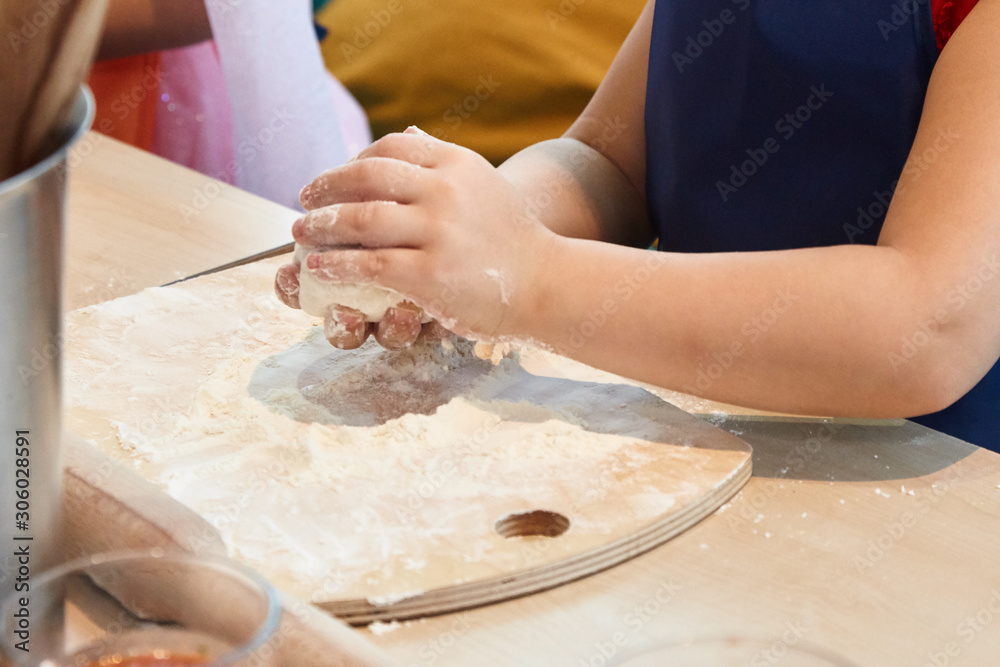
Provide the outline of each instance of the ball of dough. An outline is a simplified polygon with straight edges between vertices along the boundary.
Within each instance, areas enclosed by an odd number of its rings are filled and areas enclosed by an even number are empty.
[[[313,276],[310,271],[302,269],[299,275],[299,302],[303,311],[315,316],[324,317],[334,305],[346,306],[361,311],[369,322],[380,322],[386,311],[404,301],[405,297],[393,290],[373,284],[344,282],[338,283],[321,280]],[[300,264],[305,262],[305,257],[317,248],[295,244],[295,261]],[[425,315],[424,322],[431,321]]]

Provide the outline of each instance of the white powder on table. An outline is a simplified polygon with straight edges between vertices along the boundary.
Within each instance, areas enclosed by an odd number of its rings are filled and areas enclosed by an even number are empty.
[[[289,593],[313,601],[348,598],[386,600],[517,570],[578,552],[582,544],[628,520],[651,521],[703,492],[693,480],[700,467],[713,461],[709,452],[659,445],[657,415],[660,400],[630,384],[604,382],[605,377],[553,355],[537,353],[534,375],[514,356],[495,365],[475,357],[472,344],[457,338],[451,349],[416,348],[389,353],[370,341],[357,352],[331,349],[315,319],[281,305],[269,293],[274,268],[263,262],[168,289],[159,289],[70,313],[67,331],[67,427],[131,466],[216,526],[234,557],[255,568]],[[525,549],[495,533],[494,523],[506,515],[540,508],[563,513],[572,521],[569,531],[540,550]],[[681,457],[686,473],[676,478],[649,464]],[[575,373],[574,379],[546,377],[547,363]]]

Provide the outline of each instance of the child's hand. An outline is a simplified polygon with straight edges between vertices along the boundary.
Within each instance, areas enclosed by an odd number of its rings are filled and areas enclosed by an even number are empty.
[[[309,212],[293,226],[293,236],[300,245],[336,248],[310,253],[302,267],[287,265],[278,270],[275,290],[288,305],[297,306],[298,271],[312,271],[317,278],[337,282],[374,283],[396,290],[450,331],[485,341],[518,332],[523,311],[530,311],[529,289],[544,259],[549,231],[522,215],[523,205],[512,185],[484,159],[472,152],[412,129],[380,139],[347,164],[325,172],[302,190],[301,203]],[[440,334],[440,327],[420,326],[420,312],[404,303],[376,327],[352,309],[334,308],[327,320],[327,334],[333,344],[342,348],[357,347],[372,331],[384,346],[410,344],[422,331]]]
[[[397,307],[388,309],[379,323],[367,322],[362,312],[343,306],[334,307],[325,317],[324,330],[327,338],[332,345],[341,349],[357,349],[371,334],[386,349],[398,349],[413,344],[418,338],[430,341],[438,341],[454,335],[436,322],[421,323],[423,312],[410,302],[403,302]],[[299,309],[299,278],[300,266],[297,262],[280,266],[276,274],[275,291],[281,301],[291,308]]]

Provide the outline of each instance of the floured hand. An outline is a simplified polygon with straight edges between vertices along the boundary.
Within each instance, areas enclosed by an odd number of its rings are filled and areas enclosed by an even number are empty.
[[[306,312],[324,318],[324,332],[330,343],[341,349],[357,349],[371,334],[386,349],[397,349],[411,345],[419,339],[441,340],[454,334],[425,316],[422,310],[405,300],[377,295],[390,302],[377,313],[378,305],[372,306],[373,299],[365,298],[364,289],[360,296],[350,287],[340,291],[340,295],[349,294],[345,300],[356,305],[363,305],[361,309],[337,303],[335,299],[338,292],[332,282],[324,293],[322,284],[310,288],[311,277],[301,273],[301,260],[309,253],[299,253],[297,246],[296,261],[279,267],[275,280],[275,292],[281,301],[292,308],[303,308]]]
[[[375,323],[380,322],[388,311],[405,302],[405,297],[397,292],[373,283],[356,283],[323,281],[314,272],[300,272],[298,276],[299,284],[299,302],[300,308],[310,314],[322,317],[326,315],[332,306],[342,306],[361,312],[367,321]],[[295,249],[294,263],[301,266],[307,256],[313,252],[328,250],[332,248],[314,248],[296,244]],[[423,321],[430,321],[429,317],[424,316]]]
[[[287,303],[310,309],[309,285],[319,285],[318,292],[331,293],[321,286],[350,284],[355,292],[369,286],[368,296],[379,294],[404,300],[389,308],[381,320],[362,303],[341,303],[327,312],[328,332],[335,345],[360,344],[374,324],[378,340],[421,334],[435,319],[450,330],[476,340],[494,341],[518,333],[519,307],[531,307],[530,286],[544,259],[548,230],[522,215],[523,204],[512,186],[495,168],[475,153],[413,130],[380,139],[348,163],[324,173],[304,188],[300,198],[308,213],[292,226],[296,242],[316,250],[299,257],[300,266],[283,267],[277,278],[277,291]]]

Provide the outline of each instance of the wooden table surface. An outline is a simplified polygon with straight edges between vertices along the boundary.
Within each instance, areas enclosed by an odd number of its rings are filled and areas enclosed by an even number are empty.
[[[69,158],[70,174],[68,193],[64,303],[66,311],[137,292],[147,287],[162,285],[287,245],[291,242],[290,226],[299,214],[287,208],[215,180],[92,131],[75,146]]]
[[[754,447],[754,477],[734,499],[714,515],[660,548],[597,575],[537,595],[466,612],[357,631],[405,665],[558,665],[681,664],[930,666],[1000,664],[1000,456],[912,423],[788,418],[754,413],[673,394],[673,402],[739,435]],[[287,243],[294,212],[104,138],[90,134],[91,149],[71,170],[66,303],[72,308],[128,294],[253,256]]]

